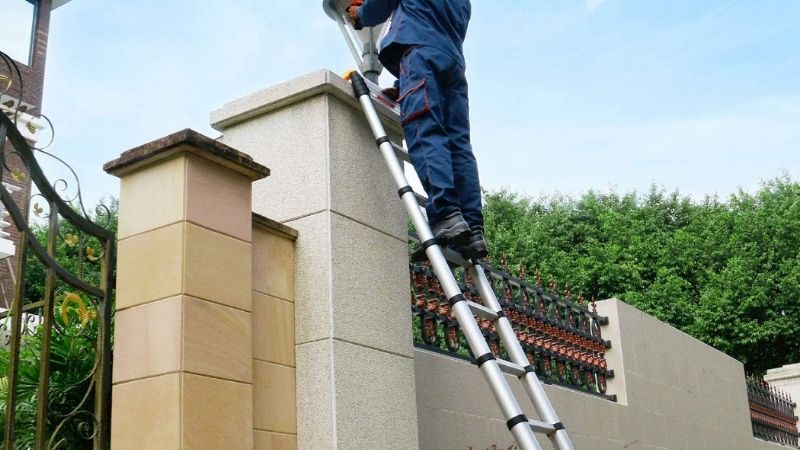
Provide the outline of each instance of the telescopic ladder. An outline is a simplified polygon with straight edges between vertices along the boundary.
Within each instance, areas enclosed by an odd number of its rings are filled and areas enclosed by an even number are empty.
[[[392,142],[387,135],[373,103],[373,98],[389,106],[399,123],[399,109],[381,94],[380,88],[357,72],[353,72],[350,76],[354,93],[361,106],[384,159],[398,188],[398,193],[412,221],[427,256],[471,349],[475,362],[487,380],[505,418],[509,429],[522,450],[541,450],[534,433],[543,433],[547,435],[557,450],[575,450],[570,440],[531,364],[521,346],[509,320],[505,315],[479,261],[469,261],[466,268],[478,289],[483,305],[468,301],[461,291],[440,247],[435,241],[416,194],[406,179],[403,166],[396,155],[405,151],[403,147]],[[507,361],[497,358],[490,349],[476,321],[475,316],[493,322],[511,360]],[[503,373],[519,377],[541,420],[529,420],[521,409]]]

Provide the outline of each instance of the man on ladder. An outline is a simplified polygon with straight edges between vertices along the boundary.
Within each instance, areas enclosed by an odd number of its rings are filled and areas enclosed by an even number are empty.
[[[357,25],[370,27],[381,24],[394,14],[390,30],[383,40],[379,56],[382,64],[399,80],[399,94],[397,99],[401,106],[401,119],[411,160],[429,197],[426,207],[427,215],[437,242],[442,246],[453,245],[466,259],[479,259],[489,255],[483,235],[483,221],[480,186],[477,165],[470,142],[468,93],[463,52],[463,44],[471,14],[470,0],[354,0],[347,10],[350,17]]]

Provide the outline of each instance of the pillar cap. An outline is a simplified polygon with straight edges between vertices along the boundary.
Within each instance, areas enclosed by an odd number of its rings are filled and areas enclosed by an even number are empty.
[[[222,132],[229,128],[254,118],[306,100],[317,95],[329,95],[358,110],[361,116],[361,107],[352,90],[351,84],[335,73],[326,69],[321,69],[282,83],[263,89],[227,103],[210,114],[210,125],[216,130]],[[374,103],[377,113],[383,118],[384,126],[389,132],[402,133],[401,125],[393,119],[394,115],[387,107],[379,103]]]
[[[253,161],[252,157],[220,142],[210,138],[191,129],[186,129],[123,152],[120,157],[105,164],[103,168],[106,172],[118,177],[122,177],[131,172],[182,153],[190,153],[207,159],[250,178],[254,181],[269,176],[270,170],[266,167]]]

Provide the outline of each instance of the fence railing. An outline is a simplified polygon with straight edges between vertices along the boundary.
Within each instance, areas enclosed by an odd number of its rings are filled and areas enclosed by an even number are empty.
[[[543,382],[556,384],[607,398],[616,402],[616,395],[606,395],[607,379],[613,377],[613,371],[608,369],[605,354],[611,343],[602,339],[600,327],[609,320],[586,307],[581,299],[573,301],[568,291],[563,297],[555,293],[555,286],[551,285],[550,292],[542,288],[539,279],[533,284],[526,282],[524,270],[519,277],[513,277],[505,266],[503,271],[484,263],[487,279],[491,282],[496,296],[513,327],[532,365]],[[447,298],[428,263],[412,263],[410,264],[411,304],[414,317],[414,337],[416,346],[467,359],[472,358],[465,339],[448,304]],[[463,261],[457,253],[445,250],[445,256],[451,265],[467,300],[482,304],[478,291],[462,267]],[[509,359],[492,322],[475,317],[495,356]]]
[[[771,386],[762,379],[747,376],[747,388],[751,419],[754,436],[770,441],[790,446],[796,448],[800,448],[800,437],[797,426],[798,419],[793,411],[796,405],[787,394]]]

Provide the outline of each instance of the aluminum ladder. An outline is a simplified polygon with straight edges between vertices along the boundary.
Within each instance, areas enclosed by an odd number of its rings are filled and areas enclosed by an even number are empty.
[[[384,159],[398,188],[398,193],[417,231],[421,243],[471,349],[476,364],[484,375],[500,407],[508,428],[522,450],[541,450],[534,433],[546,433],[557,450],[575,450],[564,426],[558,417],[543,387],[519,342],[510,322],[503,311],[479,261],[470,261],[466,268],[478,289],[484,305],[468,301],[461,291],[440,247],[435,241],[428,223],[421,209],[420,200],[406,179],[403,166],[398,159],[398,153],[405,153],[404,149],[390,140],[385,131],[373,103],[373,98],[389,107],[399,122],[399,108],[382,95],[378,86],[367,80],[357,72],[351,72],[350,77],[354,93],[361,106]],[[493,322],[512,361],[507,361],[497,358],[490,349],[476,321],[474,316]],[[528,419],[521,409],[503,373],[514,375],[520,379],[541,420]]]

